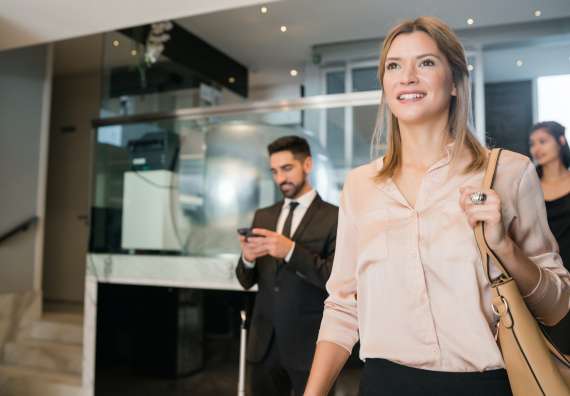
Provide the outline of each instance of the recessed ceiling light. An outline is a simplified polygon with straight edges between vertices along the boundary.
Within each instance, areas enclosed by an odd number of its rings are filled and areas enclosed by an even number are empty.
[[[131,53],[132,56],[136,56],[138,52],[137,51],[136,49],[132,49],[130,53]]]
[[[118,47],[120,44],[119,40],[116,40],[116,39],[112,41],[112,45],[115,47]]]
[[[280,27],[281,32],[286,32],[287,30],[287,26],[283,25]]]
[[[540,17],[542,14],[541,10],[535,10],[533,13],[534,16],[536,17]]]
[[[468,25],[473,25],[475,22],[476,21],[472,18],[468,18],[467,21],[466,21]]]
[[[290,69],[290,75],[294,77],[298,75],[298,71],[296,69],[292,69],[291,71]]]
[[[518,67],[522,67],[523,65],[523,61],[521,59],[517,59],[519,60],[516,60],[516,66]]]
[[[228,80],[228,81],[230,84],[234,84],[236,80],[235,77],[231,76],[233,77],[229,77]]]
[[[467,68],[470,72],[474,70],[474,66],[472,64],[468,64]]]
[[[268,8],[266,6],[262,6],[260,9],[261,14],[267,14],[268,12]]]

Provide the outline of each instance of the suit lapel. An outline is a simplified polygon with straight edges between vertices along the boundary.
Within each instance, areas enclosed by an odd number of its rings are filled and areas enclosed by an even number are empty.
[[[270,218],[269,219],[268,218],[270,227],[267,228],[277,233],[277,227],[279,218],[284,203],[285,202],[281,201],[274,205],[274,207],[270,214],[269,213]]]
[[[291,239],[295,240],[299,238],[310,223],[315,214],[317,213],[321,205],[322,201],[319,195],[317,194],[310,205],[302,219],[301,222],[294,233]]]

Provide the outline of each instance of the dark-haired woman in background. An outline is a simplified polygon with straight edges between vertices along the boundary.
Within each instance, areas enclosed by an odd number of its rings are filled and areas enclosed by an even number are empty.
[[[559,123],[551,121],[534,124],[530,134],[530,151],[535,163],[540,179],[546,203],[548,222],[551,230],[558,242],[562,259],[566,268],[570,270],[570,149],[565,134],[565,128]],[[554,327],[547,328],[548,333],[563,353],[570,353],[570,315],[568,315]]]

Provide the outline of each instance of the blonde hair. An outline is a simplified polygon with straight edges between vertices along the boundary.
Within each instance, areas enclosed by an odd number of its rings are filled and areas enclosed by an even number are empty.
[[[455,140],[451,163],[455,165],[459,152],[465,147],[472,155],[472,159],[468,166],[464,169],[464,173],[480,170],[485,167],[487,159],[487,152],[485,148],[472,133],[469,127],[471,105],[470,104],[470,86],[466,59],[463,48],[457,37],[446,24],[436,18],[423,16],[413,20],[404,21],[393,28],[386,37],[383,43],[379,62],[378,79],[382,87],[385,70],[385,65],[388,52],[395,38],[401,34],[408,34],[414,32],[424,32],[434,40],[438,48],[446,58],[451,68],[453,82],[456,89],[456,95],[451,98],[449,113],[448,126],[451,135]],[[402,144],[399,127],[398,120],[390,110],[385,100],[384,90],[382,90],[382,96],[372,142],[372,150],[374,155],[378,155],[381,137],[386,133],[387,137],[387,148],[384,158],[384,166],[375,177],[378,182],[393,176],[401,165],[402,157]]]

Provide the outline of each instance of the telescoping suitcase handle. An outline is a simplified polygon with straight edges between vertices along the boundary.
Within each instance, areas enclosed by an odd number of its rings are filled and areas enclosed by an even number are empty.
[[[240,347],[239,366],[238,389],[238,396],[245,396],[245,377],[246,355],[247,332],[246,323],[247,317],[245,309],[239,312],[241,317],[240,340]]]

